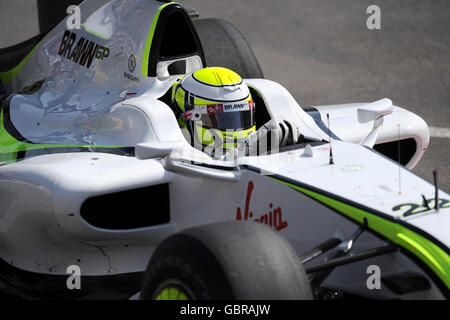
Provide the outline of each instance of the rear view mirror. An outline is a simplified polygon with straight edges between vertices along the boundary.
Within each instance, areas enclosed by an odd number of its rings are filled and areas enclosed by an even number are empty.
[[[170,156],[172,152],[177,150],[183,146],[180,142],[158,142],[156,143],[141,143],[136,145],[135,152],[136,157],[141,160],[159,158],[164,158]]]
[[[393,112],[393,102],[389,99],[385,98],[372,103],[367,104],[362,106],[357,109],[358,117],[358,121],[361,123],[366,123],[380,118]]]
[[[161,61],[157,63],[157,79],[163,79],[175,74],[182,74],[191,73],[203,68],[202,60],[199,55],[195,55],[185,58]]]

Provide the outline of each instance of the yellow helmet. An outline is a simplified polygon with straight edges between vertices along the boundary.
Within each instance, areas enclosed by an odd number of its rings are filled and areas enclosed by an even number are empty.
[[[208,146],[216,148],[220,148],[224,151],[235,147],[238,142],[255,132],[255,105],[252,99],[249,88],[238,74],[231,70],[219,67],[209,67],[184,76],[174,83],[172,91],[172,106],[176,111],[180,125],[187,129],[191,137],[191,142],[201,144],[202,148]]]

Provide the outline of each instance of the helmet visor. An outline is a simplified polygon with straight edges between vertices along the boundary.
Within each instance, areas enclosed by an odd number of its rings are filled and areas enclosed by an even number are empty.
[[[243,130],[251,128],[255,126],[255,109],[253,101],[249,101],[232,104],[222,104],[201,106],[197,106],[196,108],[184,113],[185,120],[189,120],[194,121],[196,125],[201,125],[202,127],[223,130]]]
[[[200,116],[201,125],[206,128],[213,128],[221,130],[237,130],[248,129],[254,126],[254,110],[247,110],[249,111],[232,112],[226,113],[208,114],[204,114]]]

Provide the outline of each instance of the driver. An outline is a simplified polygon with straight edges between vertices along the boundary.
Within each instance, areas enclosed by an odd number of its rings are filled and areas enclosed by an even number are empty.
[[[183,76],[174,83],[172,90],[171,105],[187,139],[192,145],[214,157],[219,158],[234,150],[239,150],[240,154],[248,154],[251,146],[256,146],[259,142],[258,154],[263,154],[262,149],[267,150],[267,146],[281,147],[297,143],[299,132],[298,127],[289,120],[279,119],[272,119],[257,130],[255,118],[257,107],[252,98],[249,88],[238,74],[231,70],[219,67],[208,67]]]

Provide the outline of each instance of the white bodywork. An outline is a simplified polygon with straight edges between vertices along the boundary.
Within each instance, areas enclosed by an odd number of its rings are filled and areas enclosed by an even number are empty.
[[[15,268],[40,274],[65,275],[68,265],[79,265],[84,276],[110,275],[144,271],[155,247],[164,239],[178,231],[192,226],[221,221],[242,219],[245,211],[249,220],[261,219],[282,233],[300,254],[331,237],[347,239],[357,230],[356,222],[339,214],[324,203],[275,180],[282,179],[318,190],[329,196],[360,204],[376,213],[429,236],[448,254],[450,239],[448,228],[450,221],[449,195],[439,189],[439,199],[444,200],[439,211],[434,210],[435,187],[409,171],[421,158],[429,143],[428,127],[420,117],[400,107],[376,104],[356,104],[316,107],[321,119],[314,117],[301,108],[284,87],[269,80],[247,79],[246,83],[261,94],[271,117],[286,117],[296,123],[303,135],[325,141],[320,145],[256,157],[242,157],[231,163],[212,159],[187,144],[170,107],[158,99],[170,88],[177,77],[165,75],[166,64],[158,77],[145,77],[140,73],[147,37],[156,13],[162,4],[154,1],[124,1],[116,0],[96,11],[105,1],[84,1],[82,8],[90,17],[87,29],[96,28],[95,19],[105,12],[114,17],[108,25],[99,26],[96,32],[81,30],[82,34],[110,49],[109,58],[94,60],[90,69],[80,66],[56,54],[65,30],[65,21],[51,31],[8,87],[11,93],[40,80],[47,79],[35,93],[14,95],[10,102],[10,117],[15,127],[24,138],[35,143],[89,146],[92,152],[70,153],[54,153],[26,158],[0,167],[0,258]],[[127,230],[100,229],[86,222],[80,215],[80,209],[85,201],[91,197],[169,183],[170,209],[170,223]],[[396,298],[387,288],[375,292],[366,289],[367,267],[377,263],[387,275],[403,270],[423,273],[433,284],[430,290],[402,296],[402,298],[443,298],[442,294],[431,277],[407,255],[398,252],[336,269],[324,285],[368,296]],[[370,139],[373,145],[408,138],[414,138],[418,147],[405,168],[361,144],[376,128],[376,132]],[[375,230],[362,236],[355,245],[355,250],[372,248],[388,241]],[[95,152],[99,146],[136,147],[136,157]],[[422,195],[429,200],[430,210],[404,217],[406,208],[392,209],[400,204],[423,204]],[[125,78],[123,72],[129,72],[128,59],[131,54],[137,57],[136,73],[139,83]],[[333,136],[340,137],[332,140],[334,164],[329,164],[330,143],[326,129],[328,113]],[[148,207],[143,210],[147,215],[158,214],[158,200],[149,195]],[[366,115],[365,123],[358,122],[358,109]],[[191,65],[201,67],[201,60],[196,60]],[[371,109],[376,119],[370,120]]]

